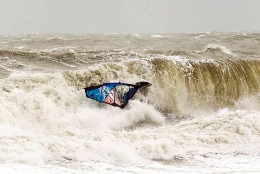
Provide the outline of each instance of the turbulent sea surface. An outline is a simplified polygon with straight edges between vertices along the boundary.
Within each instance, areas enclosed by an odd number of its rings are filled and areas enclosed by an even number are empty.
[[[132,34],[127,35],[113,34],[93,34],[65,35],[47,34],[13,35],[0,35],[0,171],[4,173],[71,173],[75,174],[82,173],[260,173],[260,37],[260,33],[195,33],[193,34]],[[87,85],[98,84],[106,82],[121,82],[134,83],[145,80],[151,83],[148,94],[138,93],[125,109],[104,105],[86,98],[83,88]]]

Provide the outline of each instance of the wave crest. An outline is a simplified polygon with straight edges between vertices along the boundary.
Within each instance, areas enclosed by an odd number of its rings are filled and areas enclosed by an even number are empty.
[[[214,44],[210,44],[206,46],[203,51],[204,52],[214,53],[216,51],[229,55],[233,56],[237,56],[229,50],[229,49],[224,46]]]

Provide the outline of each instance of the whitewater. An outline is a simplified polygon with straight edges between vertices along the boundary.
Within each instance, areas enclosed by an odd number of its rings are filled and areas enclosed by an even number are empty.
[[[260,33],[208,33],[174,34],[159,33],[151,34],[42,34],[12,35],[0,35],[0,173],[18,174],[23,173],[133,173],[260,173],[260,49]],[[146,81],[152,83],[147,94],[137,93],[126,108],[122,109],[99,103],[85,97],[84,87],[107,82],[118,82],[133,83],[140,81]]]

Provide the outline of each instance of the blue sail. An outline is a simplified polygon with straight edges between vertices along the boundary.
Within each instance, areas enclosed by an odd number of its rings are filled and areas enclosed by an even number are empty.
[[[96,86],[92,86],[85,88],[86,97],[87,97],[100,102],[109,104],[113,106],[117,106],[121,108],[124,108],[127,104],[129,100],[133,97],[139,88],[145,86],[150,85],[150,83],[146,82],[139,82],[136,84],[131,84],[123,83],[117,82],[119,83],[105,83],[101,85]]]

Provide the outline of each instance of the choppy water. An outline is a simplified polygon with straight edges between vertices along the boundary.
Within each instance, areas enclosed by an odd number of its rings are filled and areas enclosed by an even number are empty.
[[[260,33],[197,33],[193,34],[163,34],[145,35],[141,34],[123,35],[115,34],[93,35],[89,34],[71,35],[40,34],[22,35],[0,35],[0,170],[11,173],[36,173],[82,173],[87,172],[108,173],[197,173],[260,172],[260,130]],[[153,83],[146,97],[139,92],[126,109],[122,109],[100,104],[85,97],[83,87],[96,83],[111,82],[120,82],[134,83],[143,80]]]

